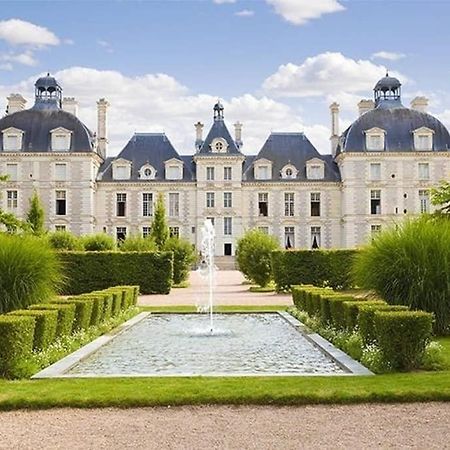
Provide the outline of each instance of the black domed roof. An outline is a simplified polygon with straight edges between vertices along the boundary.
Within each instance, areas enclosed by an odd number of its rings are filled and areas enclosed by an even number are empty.
[[[389,76],[387,73],[386,76],[379,80],[375,86],[374,90],[380,90],[384,92],[388,91],[389,90],[395,90],[401,87],[401,83],[400,82],[397,78]]]
[[[55,89],[60,87],[56,79],[53,77],[48,73],[47,76],[41,77],[36,80],[35,85],[36,88],[44,88],[46,89],[50,87],[56,88]]]

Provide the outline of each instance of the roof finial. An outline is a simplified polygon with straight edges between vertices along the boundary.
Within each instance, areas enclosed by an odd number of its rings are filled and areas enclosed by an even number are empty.
[[[389,73],[387,68],[386,71],[386,77],[389,77]]]
[[[215,104],[213,109],[214,113],[214,119],[215,121],[224,119],[224,108],[220,101],[220,99],[219,98],[216,104]]]

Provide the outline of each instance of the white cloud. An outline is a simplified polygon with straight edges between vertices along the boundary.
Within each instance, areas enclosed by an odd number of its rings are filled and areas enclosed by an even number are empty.
[[[13,65],[10,63],[4,63],[0,64],[0,70],[8,71],[12,71],[13,69]]]
[[[243,9],[245,10],[237,11],[235,14],[235,16],[242,17],[250,17],[254,16],[255,12],[253,10]]]
[[[371,55],[371,59],[382,59],[390,61],[395,61],[406,57],[406,54],[402,53],[391,52],[385,51],[380,51]]]
[[[303,25],[313,19],[319,18],[323,15],[338,12],[345,10],[344,6],[336,0],[265,0],[270,5],[272,5],[276,13],[280,15],[287,21],[295,25]]]
[[[113,51],[112,45],[108,42],[104,40],[97,40],[97,44],[104,49],[105,49],[105,51],[109,53],[113,53],[114,49]]]
[[[3,61],[11,63],[16,63],[29,66],[33,66],[37,65],[37,61],[34,57],[32,51],[28,51],[26,52],[15,54],[13,53],[0,55],[0,60]]]
[[[216,4],[229,4],[236,3],[237,0],[214,0],[212,1]]]
[[[46,28],[29,22],[18,19],[10,19],[8,20],[0,21],[0,39],[4,40],[10,44],[15,45],[26,45],[39,47],[53,45],[58,45],[60,42],[59,38],[52,32]]]

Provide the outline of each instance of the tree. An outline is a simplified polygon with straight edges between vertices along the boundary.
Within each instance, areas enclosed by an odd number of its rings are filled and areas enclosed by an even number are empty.
[[[431,190],[432,204],[440,206],[438,210],[441,214],[442,213],[450,214],[450,182],[446,181],[442,181],[439,187]]]
[[[29,209],[27,213],[27,217],[26,221],[30,226],[32,233],[37,236],[45,234],[46,231],[44,227],[45,214],[40,198],[35,190],[29,202]]]
[[[151,236],[155,242],[158,250],[162,250],[169,236],[169,229],[166,221],[165,210],[163,195],[159,193],[155,207],[154,216],[151,228]]]
[[[196,259],[192,244],[187,240],[173,236],[166,240],[163,250],[174,253],[173,278],[175,285],[179,284],[188,279],[190,268]]]

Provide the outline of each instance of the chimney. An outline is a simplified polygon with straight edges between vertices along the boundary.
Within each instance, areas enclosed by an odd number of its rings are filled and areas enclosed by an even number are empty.
[[[235,132],[235,142],[237,146],[239,149],[243,146],[242,137],[242,130],[243,124],[239,122],[237,122],[234,124]]]
[[[369,111],[375,108],[375,104],[373,100],[362,99],[358,104],[359,116],[360,116]]]
[[[200,121],[194,125],[196,130],[196,139],[195,144],[197,151],[202,146],[203,142],[203,128],[204,126]]]
[[[429,101],[426,97],[420,96],[416,96],[411,102],[411,109],[421,112],[426,113],[427,111]]]
[[[339,105],[335,102],[330,105],[331,119],[331,135],[330,139],[331,143],[331,152],[333,156],[335,156],[338,143],[339,139]]]
[[[107,146],[108,142],[107,135],[107,108],[110,106],[107,100],[103,98],[100,98],[97,103],[98,120],[97,133],[97,150],[99,154],[102,158],[106,158]]]
[[[24,110],[27,102],[24,97],[20,94],[10,94],[10,96],[6,98],[8,102],[7,104],[7,108],[6,113],[9,114]]]
[[[62,101],[62,108],[63,110],[72,114],[77,117],[78,111],[78,103],[75,99],[74,97],[64,97]]]

